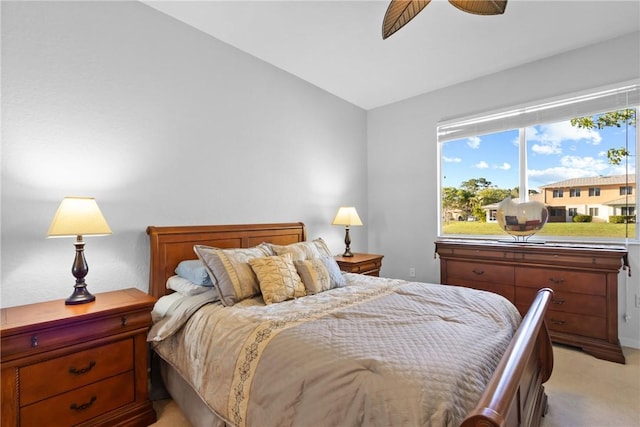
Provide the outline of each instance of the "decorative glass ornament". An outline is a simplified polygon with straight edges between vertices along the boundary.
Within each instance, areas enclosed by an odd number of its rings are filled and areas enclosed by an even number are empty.
[[[520,203],[508,197],[498,204],[496,218],[500,228],[512,236],[517,241],[524,242],[532,235],[541,230],[546,223],[548,218],[548,211],[546,207],[543,203],[535,201],[531,201]]]

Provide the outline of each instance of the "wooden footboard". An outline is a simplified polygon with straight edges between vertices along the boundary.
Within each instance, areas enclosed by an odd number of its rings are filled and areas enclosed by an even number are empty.
[[[546,413],[547,399],[543,385],[550,377],[553,367],[553,354],[550,340],[544,320],[544,316],[553,294],[551,289],[546,288],[540,290],[512,340],[479,402],[474,410],[470,412],[460,427],[514,427],[518,426],[535,427],[540,425],[542,416]]]

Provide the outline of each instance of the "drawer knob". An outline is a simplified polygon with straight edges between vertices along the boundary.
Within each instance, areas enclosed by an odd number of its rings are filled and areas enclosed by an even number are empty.
[[[81,375],[86,373],[92,370],[92,368],[96,365],[96,361],[90,361],[89,365],[86,367],[81,369],[77,369],[73,367],[69,368],[69,373],[76,375]]]
[[[554,304],[559,305],[563,305],[565,302],[565,300],[561,299],[552,299],[551,303]]]
[[[74,403],[70,405],[70,410],[74,410],[77,412],[83,411],[91,407],[96,400],[97,398],[94,396],[92,396],[90,401],[82,404],[78,405]]]
[[[32,336],[31,339],[31,347],[33,348],[38,347],[39,343],[38,342],[38,337],[36,336]]]
[[[559,320],[551,318],[550,320],[551,322],[552,323],[556,325],[564,325],[566,322],[563,320]]]
[[[121,324],[124,328],[127,324],[127,318],[126,316],[122,316],[121,319]]]
[[[554,284],[560,284],[564,282],[564,279],[560,278],[560,279],[553,278],[549,278],[549,281]]]
[[[474,274],[478,275],[482,275],[484,274],[484,270],[479,270],[474,268],[472,271]]]

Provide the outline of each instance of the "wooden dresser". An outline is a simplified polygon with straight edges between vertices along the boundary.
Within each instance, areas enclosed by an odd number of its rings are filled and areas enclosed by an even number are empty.
[[[346,272],[363,274],[373,276],[379,276],[382,264],[383,255],[359,253],[354,253],[352,257],[336,256],[335,258],[341,270],[342,271]]]
[[[554,295],[546,317],[551,339],[556,342],[578,347],[598,358],[620,363],[626,363],[618,338],[618,273],[621,267],[628,268],[626,248],[617,246],[608,246],[556,244],[521,244],[512,242],[457,240],[452,239],[436,241],[436,251],[440,258],[441,274],[441,283],[468,287],[495,292],[509,299],[524,315],[533,300],[538,289],[547,287],[554,290]]]
[[[62,300],[5,308],[0,311],[1,393],[1,426],[69,425],[95,426],[147,426],[156,421],[155,413],[148,397],[147,347],[146,335],[151,322],[150,313],[155,302],[154,298],[135,288],[96,294],[96,301],[79,305],[66,305]]]

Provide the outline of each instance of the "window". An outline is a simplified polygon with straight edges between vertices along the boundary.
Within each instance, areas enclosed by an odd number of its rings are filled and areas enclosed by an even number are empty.
[[[534,200],[546,204],[549,222],[560,223],[545,227],[537,233],[547,240],[612,240],[628,238],[639,239],[634,218],[622,225],[616,217],[635,212],[638,201],[636,188],[639,144],[636,129],[636,120],[640,96],[640,84],[630,84],[514,109],[440,123],[437,129],[439,157],[439,180],[440,202],[439,235],[504,236],[504,232],[495,226],[495,213],[499,202],[510,196],[518,202]],[[588,211],[593,217],[591,223],[574,223],[572,218]],[[454,220],[460,216],[477,218],[474,224]],[[582,191],[589,195],[589,199],[571,200],[582,197]],[[566,189],[569,197],[563,198]]]
[[[632,187],[630,186],[623,186],[625,187],[620,187],[619,192],[620,195],[631,195],[633,194]]]

